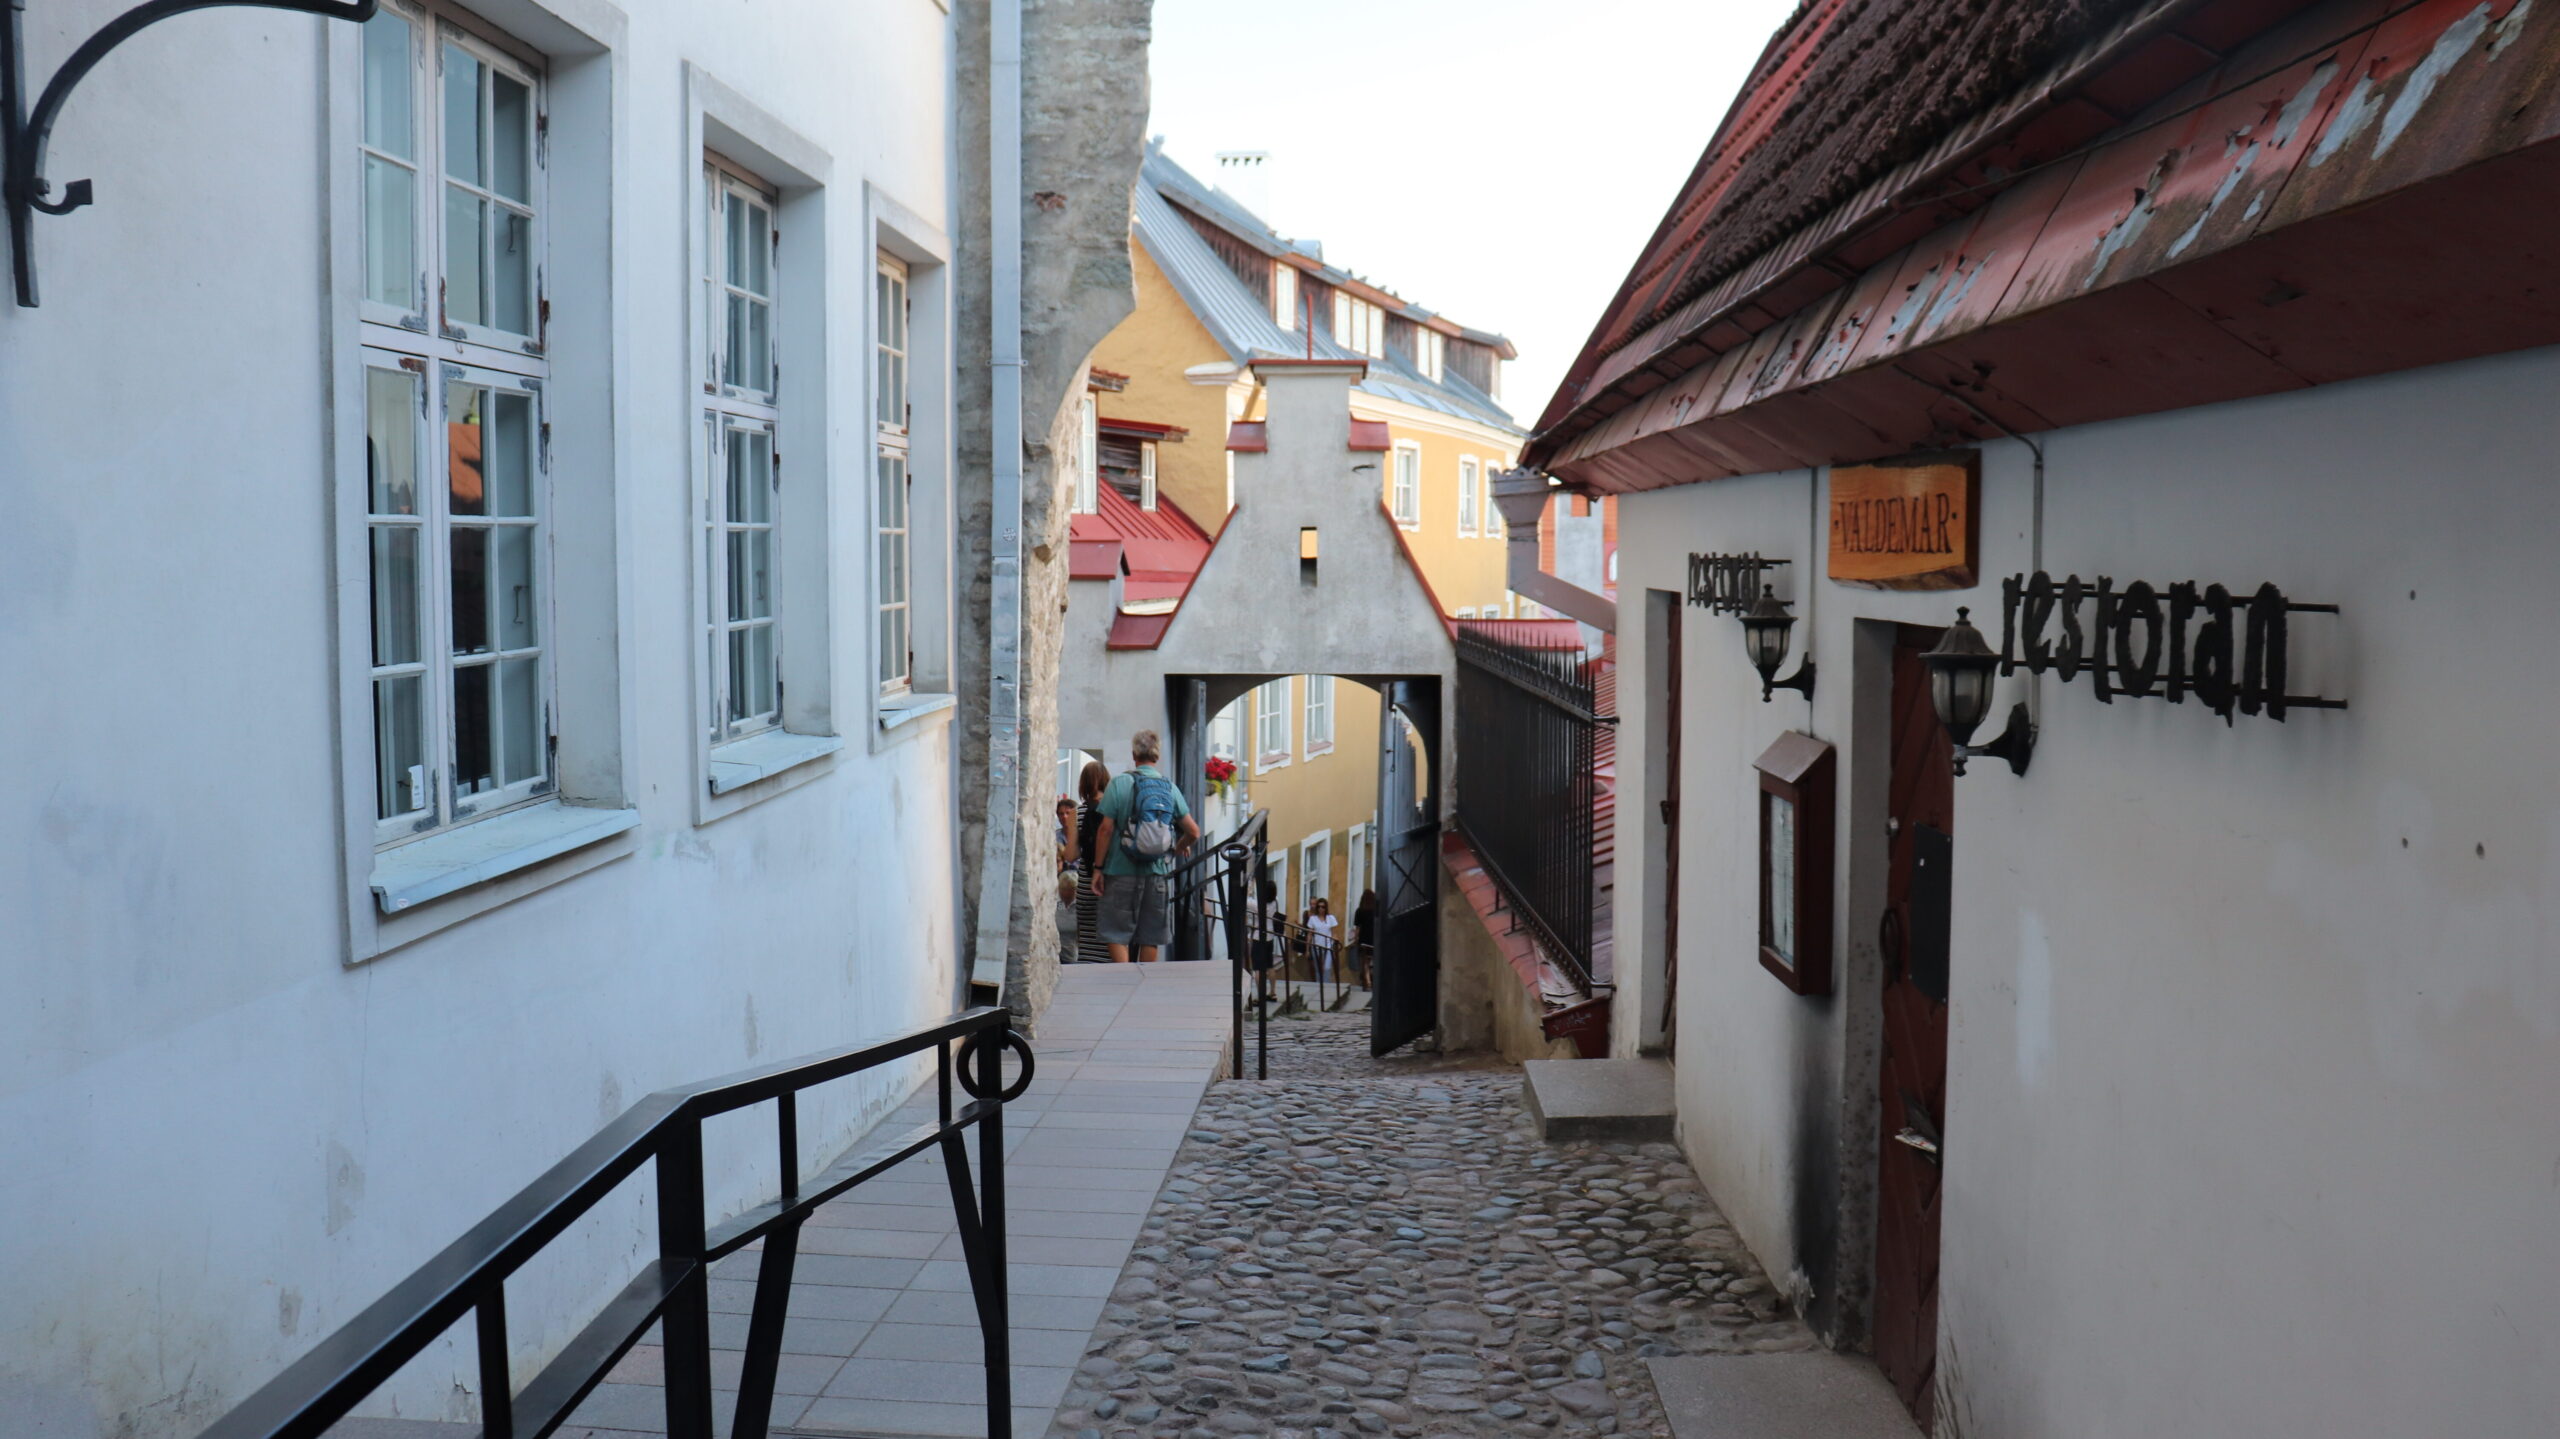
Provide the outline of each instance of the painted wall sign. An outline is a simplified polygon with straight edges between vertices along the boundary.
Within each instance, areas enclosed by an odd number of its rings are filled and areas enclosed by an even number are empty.
[[[2086,672],[2101,703],[2117,696],[2154,697],[2181,704],[2191,697],[2231,723],[2235,713],[2284,720],[2292,708],[2345,709],[2347,701],[2287,693],[2290,656],[2289,615],[2299,613],[2337,614],[2338,606],[2289,602],[2270,582],[2243,598],[2219,584],[2174,583],[2162,588],[2138,580],[2120,588],[2103,575],[2090,584],[2073,575],[2059,582],[2042,572],[2004,579],[2000,673],[2056,673],[2066,682]]]
[[[1756,554],[1705,554],[1692,552],[1689,556],[1688,603],[1721,614],[1741,614],[1760,597],[1765,575],[1770,569],[1791,564],[1788,559],[1773,559]]]
[[[1979,458],[1969,453],[1926,462],[1837,467],[1831,472],[1828,574],[1834,582],[1866,588],[1908,590],[1968,589],[1977,582]]]

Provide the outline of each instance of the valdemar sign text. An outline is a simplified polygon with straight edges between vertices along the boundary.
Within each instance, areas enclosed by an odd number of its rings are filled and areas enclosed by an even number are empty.
[[[1936,590],[1969,588],[1977,582],[1979,458],[1970,454],[1878,465],[1837,467],[1831,472],[1828,574],[1837,583],[1877,589]]]

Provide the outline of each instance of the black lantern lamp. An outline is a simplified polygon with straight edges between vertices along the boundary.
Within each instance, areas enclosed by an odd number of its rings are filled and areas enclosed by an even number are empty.
[[[1775,600],[1773,588],[1764,584],[1762,596],[1740,617],[1749,658],[1762,678],[1764,703],[1772,700],[1775,689],[1784,688],[1798,691],[1809,700],[1813,693],[1816,666],[1808,654],[1794,675],[1782,680],[1775,677],[1788,652],[1790,631],[1795,621],[1786,602]]]
[[[2013,705],[2005,730],[1988,745],[1974,746],[1969,742],[1990,711],[1999,657],[1969,621],[1969,608],[1959,608],[1956,622],[1945,631],[1939,644],[1921,657],[1930,672],[1930,692],[1934,713],[1954,744],[1953,771],[1964,775],[1969,755],[2004,759],[2016,775],[2025,774],[2034,744],[2035,730],[2023,703]]]

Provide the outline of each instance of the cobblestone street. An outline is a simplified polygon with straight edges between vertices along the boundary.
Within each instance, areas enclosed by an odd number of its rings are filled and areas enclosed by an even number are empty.
[[[1368,1058],[1366,1014],[1272,1021],[1272,1080],[1215,1083],[1202,1104],[1057,1414],[1052,1436],[1472,1436],[1666,1433],[1643,1356],[1789,1350],[1813,1346],[1670,1145],[1544,1144],[1520,1107],[1518,1069],[1476,1059]]]

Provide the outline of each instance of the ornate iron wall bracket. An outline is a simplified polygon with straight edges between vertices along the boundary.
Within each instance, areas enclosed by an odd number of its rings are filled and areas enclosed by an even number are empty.
[[[92,203],[95,188],[87,178],[67,183],[57,199],[42,172],[51,130],[70,94],[95,66],[123,42],[158,21],[195,10],[242,4],[359,22],[372,18],[379,0],[154,0],[137,6],[105,25],[71,53],[28,108],[22,28],[26,0],[6,0],[5,25],[0,25],[0,198],[7,215],[17,305],[32,308],[39,304],[31,245],[34,214],[62,215]]]
[[[1965,775],[1967,758],[1987,758],[2005,761],[2014,775],[2022,777],[2026,773],[2035,743],[2037,731],[2023,703],[2014,703],[2003,733],[1989,743],[1980,745],[1958,744],[1954,746],[1952,768],[1956,775]]]

